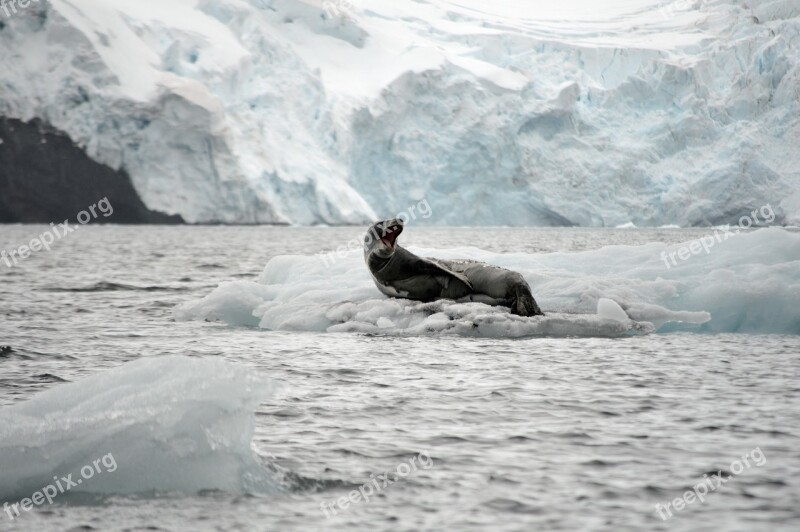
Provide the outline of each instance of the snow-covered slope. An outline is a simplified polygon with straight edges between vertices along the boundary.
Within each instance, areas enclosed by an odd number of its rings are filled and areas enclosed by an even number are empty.
[[[25,119],[39,117],[68,134],[97,161],[127,170],[147,207],[197,222],[357,223],[398,213],[424,198],[432,206],[431,224],[686,225],[730,222],[767,203],[775,209],[779,222],[800,223],[800,0],[674,0],[564,0],[554,3],[513,0],[132,0],[49,0],[0,18],[0,43],[5,53],[0,78],[0,115]]]

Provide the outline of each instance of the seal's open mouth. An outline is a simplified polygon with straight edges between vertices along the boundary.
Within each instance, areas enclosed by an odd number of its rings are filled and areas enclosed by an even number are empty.
[[[384,228],[383,233],[381,237],[381,241],[387,246],[393,249],[395,245],[396,240],[402,231],[403,227],[399,224],[394,224]]]

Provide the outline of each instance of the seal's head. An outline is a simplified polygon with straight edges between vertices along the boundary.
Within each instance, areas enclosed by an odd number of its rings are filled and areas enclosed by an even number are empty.
[[[391,257],[396,248],[396,241],[403,230],[404,222],[402,218],[395,218],[375,223],[368,231],[364,241],[365,254],[368,258],[372,254],[384,259]]]

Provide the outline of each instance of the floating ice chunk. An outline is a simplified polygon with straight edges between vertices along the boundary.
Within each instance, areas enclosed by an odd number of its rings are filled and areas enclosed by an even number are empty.
[[[605,298],[598,299],[597,314],[602,318],[617,321],[621,323],[626,323],[630,321],[629,317],[621,307],[613,300]]]
[[[637,321],[644,321],[652,323],[657,329],[669,322],[694,324],[698,325],[708,323],[711,319],[711,313],[703,311],[698,312],[684,311],[672,311],[666,308],[656,305],[644,303],[631,303],[625,310],[626,314]]]
[[[111,453],[117,468],[102,470],[69,491],[118,494],[158,491],[177,491],[194,493],[208,488],[236,492],[272,492],[280,489],[251,450],[255,408],[277,388],[272,381],[253,376],[252,371],[220,360],[179,356],[143,358],[72,383],[58,385],[25,402],[0,410],[0,500],[18,500],[54,482],[52,477],[72,475],[73,480],[81,479],[80,469]]]
[[[223,282],[212,294],[202,300],[201,304],[194,307],[195,311],[203,314],[205,319],[213,321],[223,321],[231,325],[246,326],[257,326],[260,320],[252,313],[265,299],[273,297],[273,292],[269,287],[255,283],[242,281]],[[185,314],[179,307],[174,314],[176,320],[184,320],[192,317]]]
[[[255,325],[272,330],[343,331],[406,335],[449,334],[506,337],[533,335],[615,336],[646,332],[653,328],[663,331],[687,328],[700,332],[800,333],[800,235],[777,229],[765,229],[719,241],[709,250],[672,265],[667,257],[692,243],[667,246],[660,243],[637,246],[616,246],[576,253],[526,254],[496,254],[473,248],[439,250],[410,248],[419,255],[447,259],[464,258],[477,259],[521,272],[531,285],[536,299],[547,315],[542,318],[521,318],[511,315],[507,308],[442,301],[424,303],[383,297],[376,289],[359,250],[351,252],[331,264],[312,256],[277,257],[268,263],[258,282],[226,283],[201,300],[185,303],[174,310],[175,319],[219,320],[232,325]],[[615,301],[622,313],[599,301],[603,298]],[[612,315],[621,319],[625,313],[631,322],[603,319]]]

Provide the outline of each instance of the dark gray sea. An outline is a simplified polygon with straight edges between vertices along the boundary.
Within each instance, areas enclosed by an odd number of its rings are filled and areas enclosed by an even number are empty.
[[[503,530],[653,530],[796,531],[800,522],[800,335],[715,333],[688,329],[612,338],[539,336],[517,338],[279,330],[207,320],[175,321],[174,308],[209,296],[221,282],[255,281],[271,258],[284,255],[313,255],[348,241],[362,229],[342,228],[87,226],[11,268],[0,261],[0,408],[1,492],[12,505],[63,470],[104,453],[115,453],[118,470],[107,469],[84,485],[89,492],[67,492],[12,519],[5,509],[0,515],[0,530],[239,530]],[[413,243],[432,250],[469,246],[490,252],[538,254],[689,241],[705,233],[700,230],[646,230],[418,228]],[[215,381],[244,382],[238,373],[198,366],[205,358],[236,367],[253,378],[281,384],[265,395]],[[0,226],[0,246],[8,250],[33,238],[47,226]],[[204,471],[244,478],[241,484],[202,485]],[[239,426],[220,427],[226,417],[252,423],[252,441],[238,442]],[[167,363],[127,376],[128,364],[160,358]],[[273,477],[275,489],[248,489],[248,478]],[[214,450],[238,445],[245,452],[219,459]],[[25,405],[47,390],[49,399],[23,411]],[[160,487],[144,483],[159,472],[165,477]]]

